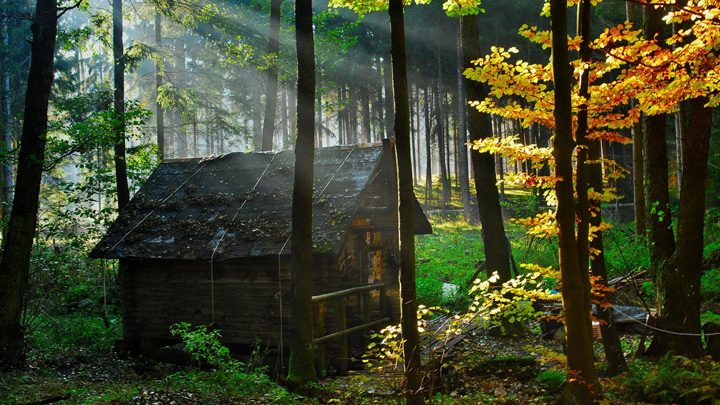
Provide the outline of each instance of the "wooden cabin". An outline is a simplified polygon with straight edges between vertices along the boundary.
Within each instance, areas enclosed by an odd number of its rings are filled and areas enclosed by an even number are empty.
[[[271,348],[289,347],[290,303],[291,205],[295,154],[292,150],[276,153],[234,153],[215,158],[173,160],[163,161],[144,184],[92,252],[94,258],[120,259],[123,326],[124,339],[131,352],[148,354],[155,348],[176,341],[170,332],[171,325],[180,322],[202,325],[214,324],[231,348],[249,348],[259,344]],[[397,188],[393,144],[386,142],[369,146],[343,146],[323,148],[315,150],[313,228],[316,344],[329,349],[319,351],[321,369],[329,363],[343,371],[349,342],[360,350],[365,347],[361,335],[369,330],[399,319],[398,272]],[[430,225],[416,199],[415,204],[416,234],[432,233]]]

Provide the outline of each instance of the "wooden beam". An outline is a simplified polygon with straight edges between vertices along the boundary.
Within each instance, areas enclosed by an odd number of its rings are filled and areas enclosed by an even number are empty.
[[[322,301],[334,298],[339,298],[347,295],[369,291],[377,289],[381,289],[387,286],[386,284],[372,284],[363,286],[355,287],[347,289],[319,295],[311,297],[313,303]]]
[[[390,318],[384,318],[364,324],[360,325],[347,329],[324,336],[313,340],[313,344],[317,344],[342,336],[374,326],[381,324],[390,322]]]

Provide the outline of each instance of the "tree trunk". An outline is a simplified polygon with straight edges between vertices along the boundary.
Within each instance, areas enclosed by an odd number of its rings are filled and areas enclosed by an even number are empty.
[[[634,201],[635,235],[644,237],[646,230],[645,194],[644,183],[644,134],[642,121],[633,124],[633,171],[632,175],[633,179]],[[630,102],[632,108],[636,102],[633,98]]]
[[[282,0],[271,0],[270,27],[268,51],[268,56],[274,57],[267,70],[267,77],[264,120],[263,125],[262,143],[261,147],[263,151],[270,151],[273,147],[273,137],[274,133],[277,103],[278,73],[279,43],[281,11],[281,6]]]
[[[253,125],[252,129],[253,137],[253,150],[260,150],[262,143],[262,115],[261,100],[262,96],[261,92],[260,83],[255,83],[255,88],[254,86],[252,95],[253,99],[252,108]]]
[[[316,145],[322,146],[323,132],[323,123],[322,116],[323,112],[322,105],[322,95],[320,92],[316,92],[316,102],[317,118],[315,128],[316,133],[316,137],[315,141]]]
[[[459,174],[458,176],[461,190],[461,194],[464,218],[472,223],[474,219],[470,205],[470,199],[468,157],[468,149],[466,145],[468,141],[467,136],[467,114],[468,110],[465,97],[465,85],[462,73],[464,67],[460,37],[458,35],[457,46],[457,88],[458,86],[457,97],[458,137],[459,149],[458,156]]]
[[[294,118],[289,119],[289,149],[293,148],[294,142],[297,136],[297,125],[295,117]],[[288,112],[291,114],[297,110],[297,95],[290,92],[288,99]],[[318,108],[320,107],[318,104]]]
[[[508,281],[511,277],[509,248],[505,234],[502,213],[496,181],[495,164],[494,156],[489,153],[483,153],[473,150],[471,155],[480,221],[483,229],[482,235],[488,275],[497,272],[499,276],[498,284]],[[479,42],[479,29],[476,15],[461,16],[460,22],[461,32],[461,43],[463,54],[463,67],[468,68],[472,66],[472,61],[482,57]],[[489,137],[491,134],[487,115],[474,110],[468,113],[468,128],[471,142]],[[467,101],[485,100],[485,93],[481,83],[473,80],[465,80]]]
[[[0,94],[0,128],[2,136],[3,152],[2,162],[0,165],[2,172],[0,180],[0,222],[4,223],[11,212],[10,208],[13,200],[13,191],[14,187],[13,172],[13,165],[10,156],[13,149],[12,141],[13,137],[11,126],[12,121],[11,102],[11,88],[9,58],[7,53],[3,53],[0,63],[0,75],[2,79],[3,90]],[[2,46],[9,50],[9,18],[7,9],[9,6],[9,0],[4,1],[6,10],[0,17],[2,26],[0,33],[2,36]],[[3,226],[1,231],[4,239],[6,228]]]
[[[385,98],[384,97],[385,113],[384,120],[386,132],[386,138],[391,139],[396,135],[393,133],[394,123],[393,97],[391,58],[386,57],[383,69],[384,88]]]
[[[589,275],[589,249],[590,209],[588,195],[588,168],[587,164],[588,146],[587,134],[588,128],[588,103],[583,103],[578,110],[575,138],[578,146],[576,150],[577,159],[576,170],[576,194],[577,198],[576,209],[577,221],[576,238],[579,272],[584,286],[584,290],[591,291],[591,285]],[[582,0],[578,5],[577,26],[578,35],[582,37],[579,52],[582,63],[589,64],[591,60],[590,37],[590,29],[591,9],[589,0]],[[581,71],[579,82],[579,97],[590,100],[589,83],[589,71],[585,69]],[[587,312],[591,313],[591,297],[589,293],[585,297],[584,307]],[[588,335],[592,342],[592,325],[588,322]]]
[[[445,142],[445,135],[443,110],[443,100],[441,100],[441,94],[443,94],[440,78],[438,76],[438,87],[436,91],[435,101],[436,125],[435,127],[437,136],[438,150],[438,161],[440,169],[441,199],[440,207],[443,217],[446,213],[446,205],[450,202],[448,201],[449,187],[448,176],[445,157],[446,153]]]
[[[405,31],[402,0],[390,0],[388,9],[390,18],[393,97],[394,101],[394,130],[396,142],[396,153],[399,207],[400,263],[399,277],[401,301],[401,324],[403,341],[403,355],[405,367],[405,396],[407,405],[421,405],[425,403],[421,380],[419,334],[417,323],[417,307],[415,273],[414,214],[414,196],[412,180],[412,164],[410,154],[409,118],[409,105],[405,43]]]
[[[360,89],[361,106],[362,122],[362,134],[363,142],[371,143],[371,130],[370,121],[371,117],[370,110],[369,90],[367,84],[363,84]]]
[[[57,2],[53,0],[38,0],[34,20],[30,27],[33,34],[30,68],[28,76],[22,134],[22,142],[19,153],[16,191],[0,264],[0,354],[0,367],[20,367],[23,362],[22,350],[23,332],[20,324],[24,298],[28,287],[31,251],[36,228],[39,197],[46,143],[48,102],[52,86],[55,48],[57,29]]]
[[[598,306],[598,317],[600,325],[603,346],[607,363],[607,372],[609,376],[616,376],[628,370],[619,335],[611,307]],[[608,277],[604,252],[603,231],[596,231],[594,236],[589,245],[592,250],[599,253],[591,256],[591,267],[593,276],[598,277],[601,284],[607,286]],[[598,139],[589,143],[588,160],[594,162],[588,166],[589,176],[589,186],[597,193],[603,193],[603,177],[602,164],[598,162],[600,158]],[[590,199],[590,209],[594,214],[590,219],[590,226],[598,228],[601,224],[602,220],[601,200]],[[611,298],[611,293],[604,298]]]
[[[377,56],[375,65],[377,74],[376,79],[376,84],[377,102],[374,104],[377,115],[377,135],[379,139],[389,138],[390,135],[386,134],[384,116],[384,101],[383,96],[384,80],[382,71],[384,66],[380,60],[381,57]]]
[[[414,105],[415,107],[412,87],[409,87],[409,114],[410,134],[411,152],[411,156],[413,180],[413,185],[414,187],[418,185],[418,178],[419,172],[415,168],[415,162],[418,162],[417,151],[415,145],[415,141],[416,135],[418,131],[416,131],[415,122],[414,118],[415,114]]]
[[[567,2],[563,0],[550,0],[552,40],[552,56],[551,63],[554,74],[555,102],[554,116],[556,129],[553,153],[555,159],[556,175],[559,179],[555,185],[557,200],[556,218],[558,231],[559,259],[562,282],[562,293],[566,340],[568,380],[560,402],[567,404],[591,404],[601,395],[594,364],[594,359],[589,332],[590,315],[585,306],[586,296],[590,293],[583,282],[578,259],[575,235],[575,227],[572,154],[574,147],[572,128],[571,80],[572,74],[569,58],[567,35]]]
[[[288,149],[289,145],[289,140],[288,121],[289,117],[288,116],[287,89],[283,88],[282,92],[281,103],[281,125],[283,140],[283,149]]]
[[[160,160],[164,159],[165,144],[164,127],[164,109],[159,101],[159,93],[163,83],[163,76],[161,72],[161,67],[159,62],[155,62],[156,76],[156,109],[157,131],[157,140]],[[159,52],[162,45],[162,17],[160,13],[156,11],[155,18],[155,38],[157,47]]]
[[[116,182],[118,202],[118,213],[129,203],[129,189],[127,175],[125,134],[126,126],[124,103],[124,97],[125,93],[124,86],[125,63],[123,41],[123,15],[122,0],[113,0],[113,40],[114,82],[114,106],[117,123],[115,131],[114,159],[116,175]]]
[[[291,298],[292,302],[291,323],[291,350],[287,382],[290,390],[304,390],[306,384],[317,379],[314,363],[313,342],[313,312],[312,308],[313,276],[312,213],[314,158],[314,144],[313,139],[315,132],[314,112],[315,90],[315,66],[311,0],[296,0],[295,14],[296,22],[296,43],[298,58],[297,107],[297,127],[298,133],[295,152],[295,169],[293,191],[291,243]]]
[[[655,337],[648,350],[649,355],[662,355],[670,351],[676,354],[691,357],[701,357],[704,353],[700,333],[700,306],[701,302],[700,283],[702,272],[705,195],[709,141],[712,123],[712,109],[703,106],[709,101],[706,96],[689,100],[688,130],[682,141],[684,185],[681,190],[678,217],[678,242],[673,256],[667,265],[659,269],[656,283],[658,316],[656,324],[658,328],[670,332],[656,331]]]
[[[655,279],[658,308],[658,318],[663,319],[665,297],[664,292],[676,288],[667,277],[674,271],[672,263],[672,256],[675,251],[675,241],[672,228],[672,220],[670,212],[668,184],[668,163],[666,146],[666,114],[652,115],[645,115],[644,120],[645,160],[644,164],[646,219],[650,253],[651,271]],[[662,32],[663,28],[662,17],[664,13],[662,8],[656,9],[652,6],[644,6],[645,39],[651,39],[656,37],[658,41],[663,41]],[[664,351],[661,334],[648,349],[649,354],[655,353],[660,354]]]
[[[428,88],[427,84],[424,88],[424,106],[425,136],[426,165],[425,198],[425,205],[428,206],[429,202],[432,198],[432,161],[431,138],[431,124],[429,110],[429,103],[430,105]]]
[[[415,110],[415,118],[417,134],[416,138],[416,142],[417,158],[415,162],[416,164],[416,171],[418,179],[419,179],[422,172],[422,156],[421,135],[423,132],[420,117],[421,117],[420,110],[420,88],[416,85]]]
[[[578,252],[580,268],[586,288],[590,289],[587,262],[589,257],[593,275],[600,278],[598,282],[607,287],[607,275],[602,234],[600,230],[595,230],[591,240],[587,240],[591,226],[598,229],[602,220],[601,202],[597,199],[589,199],[588,189],[592,189],[597,193],[603,193],[603,172],[602,165],[599,161],[599,140],[587,140],[588,118],[588,111],[586,102],[579,108],[576,138],[579,145],[586,145],[588,149],[581,148],[577,151],[578,159],[576,176],[578,200]],[[602,341],[608,365],[608,375],[615,376],[628,370],[611,307],[598,306],[598,317],[601,322]],[[581,60],[585,63],[590,63],[591,59],[590,41],[591,5],[589,0],[582,0],[578,7],[578,34],[582,36],[580,51]],[[590,95],[588,70],[583,70],[580,79],[580,97],[589,100]],[[591,310],[590,293],[585,304],[587,312]],[[591,255],[588,248],[592,248],[595,254]],[[585,239],[581,243],[581,234]],[[592,337],[591,329],[588,336]],[[586,186],[583,179],[587,180]]]

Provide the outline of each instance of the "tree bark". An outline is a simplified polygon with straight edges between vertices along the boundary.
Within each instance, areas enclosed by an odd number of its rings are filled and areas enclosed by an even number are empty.
[[[409,114],[409,103],[406,60],[404,16],[402,0],[389,0],[388,10],[390,19],[392,76],[394,107],[394,134],[395,132],[399,207],[399,232],[400,266],[399,275],[401,302],[401,326],[404,343],[403,350],[405,369],[405,396],[407,405],[421,405],[425,403],[421,377],[421,368],[419,337],[417,322],[417,308],[415,274],[414,211],[414,196],[412,180],[412,165],[410,153]]]
[[[589,314],[584,304],[589,293],[583,281],[578,260],[575,230],[572,153],[574,148],[572,129],[571,79],[572,73],[569,61],[567,34],[567,2],[563,0],[550,0],[552,43],[552,57],[551,62],[554,76],[555,102],[554,116],[556,130],[553,151],[556,166],[556,175],[559,179],[555,186],[557,205],[556,219],[558,231],[559,259],[562,283],[562,293],[566,340],[568,379],[561,401],[566,404],[588,404],[598,399],[601,393],[594,365],[594,359],[587,326],[590,321]]]
[[[505,234],[499,195],[496,183],[495,161],[493,155],[489,153],[483,153],[473,150],[471,154],[472,164],[477,195],[478,209],[481,224],[483,230],[482,235],[488,275],[497,272],[499,276],[498,285],[511,279],[510,261],[510,251]],[[479,42],[479,29],[476,15],[461,16],[460,22],[461,32],[461,44],[463,52],[463,68],[471,68],[472,61],[482,57]],[[468,124],[469,138],[471,142],[489,137],[491,133],[487,114],[475,110],[468,113]],[[485,100],[485,92],[481,83],[473,80],[465,80],[467,101]]]
[[[22,132],[22,143],[19,153],[16,191],[0,264],[0,354],[0,367],[17,367],[23,364],[22,348],[23,334],[20,324],[24,297],[28,288],[31,251],[36,228],[39,197],[46,143],[48,103],[53,81],[54,56],[57,31],[57,0],[38,0],[31,29],[33,36]]]
[[[129,203],[129,189],[127,175],[125,134],[126,128],[124,101],[125,92],[124,87],[125,60],[123,42],[123,14],[122,0],[113,0],[113,40],[114,82],[114,104],[116,123],[115,133],[114,156],[118,205],[119,212]]]
[[[313,278],[312,214],[314,157],[314,104],[316,87],[315,82],[315,66],[311,0],[296,0],[295,16],[296,20],[296,43],[298,58],[297,107],[297,128],[298,132],[295,153],[295,167],[292,210],[291,253],[291,292],[292,296],[291,329],[291,352],[287,382],[290,390],[303,390],[308,382],[315,381],[317,377],[314,365],[313,342],[313,312],[312,308]]]

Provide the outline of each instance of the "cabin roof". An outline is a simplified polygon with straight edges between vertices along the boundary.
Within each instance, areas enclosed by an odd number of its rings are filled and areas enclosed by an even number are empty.
[[[94,258],[217,260],[254,256],[285,254],[290,253],[291,206],[295,155],[294,150],[275,153],[233,153],[214,158],[171,160],[163,161],[146,181],[91,253]],[[389,167],[383,163],[383,154],[394,161],[392,149],[377,145],[367,146],[341,146],[316,149],[314,171],[313,241],[316,252],[338,253],[358,208],[361,195],[372,182]],[[431,233],[430,226],[416,200],[416,233]]]

